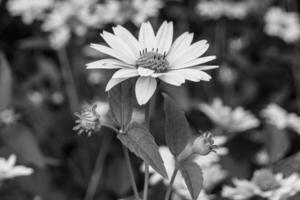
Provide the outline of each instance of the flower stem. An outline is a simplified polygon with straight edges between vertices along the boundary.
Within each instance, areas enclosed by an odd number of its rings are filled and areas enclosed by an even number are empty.
[[[136,200],[140,200],[140,199],[137,188],[134,176],[132,167],[130,158],[128,150],[124,145],[122,145],[123,151],[125,156],[127,168],[128,168],[130,179],[132,187],[134,194]]]
[[[294,86],[296,98],[296,104],[298,113],[300,113],[300,94],[299,96],[300,88],[298,86],[298,71],[297,66],[294,65],[296,64],[292,64],[291,69],[292,69],[292,73],[294,77],[293,83],[294,81]]]
[[[101,142],[102,144],[99,150],[99,152],[95,163],[93,172],[85,195],[84,200],[93,200],[98,186],[99,180],[100,180],[103,173],[104,163],[106,156],[107,156],[111,141],[111,136],[106,136],[108,137],[102,137],[104,138],[102,142]]]
[[[148,193],[149,177],[149,164],[145,162],[145,174],[144,185],[143,196],[143,200],[147,200]]]
[[[147,200],[148,195],[149,179],[149,164],[147,162],[143,162],[145,163],[145,170],[144,183],[143,196],[143,200]],[[149,103],[146,105],[145,112],[145,124],[148,129],[149,129],[150,125],[150,119],[151,113],[150,108],[152,100],[152,98]]]
[[[76,89],[75,84],[74,78],[72,72],[70,63],[68,58],[67,53],[65,48],[62,48],[57,51],[59,60],[61,66],[62,76],[64,81],[66,92],[69,102],[71,111],[74,112],[78,109],[79,105],[79,100]]]
[[[165,200],[169,200],[172,189],[173,184],[178,171],[178,168],[176,167],[173,172],[171,179],[171,180],[167,189],[166,196],[165,195]]]

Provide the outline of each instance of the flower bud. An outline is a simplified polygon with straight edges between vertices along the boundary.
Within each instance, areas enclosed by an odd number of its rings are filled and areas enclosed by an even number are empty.
[[[85,132],[90,136],[93,131],[95,131],[100,130],[101,126],[100,118],[100,114],[97,111],[97,104],[93,104],[95,105],[84,105],[80,113],[75,113],[75,117],[76,115],[78,118],[75,122],[78,124],[72,129],[79,132],[77,133],[80,134],[81,134]]]
[[[214,144],[214,141],[211,133],[207,133],[207,132],[202,135],[198,137],[193,141],[192,148],[193,153],[202,155],[206,155],[210,153],[212,151],[216,151],[214,150],[217,146],[212,144]]]
[[[201,155],[203,156],[208,154],[212,151],[216,152],[215,151],[214,149],[218,146],[214,145],[214,141],[212,137],[212,134],[208,133],[205,133],[202,135],[192,139],[185,148],[178,156],[177,158],[179,161],[184,160],[190,157],[191,155],[196,154]]]

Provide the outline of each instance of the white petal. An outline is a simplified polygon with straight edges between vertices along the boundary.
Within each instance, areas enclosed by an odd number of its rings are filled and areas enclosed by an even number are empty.
[[[199,66],[194,66],[190,68],[194,69],[203,70],[207,70],[214,69],[220,67],[217,65],[201,65]]]
[[[138,74],[141,76],[150,76],[155,73],[154,72],[153,70],[141,67],[139,67],[138,70]]]
[[[140,44],[143,49],[147,49],[148,53],[150,51],[152,51],[153,47],[155,50],[156,46],[155,39],[155,35],[152,27],[150,23],[148,22],[144,23],[142,23],[139,34],[139,40]]]
[[[138,104],[141,105],[142,105],[146,104],[153,95],[156,89],[157,85],[157,83],[155,79],[151,77],[140,77],[137,81],[135,87],[135,92]]]
[[[106,91],[108,91],[116,85],[128,79],[129,78],[111,78],[108,82],[106,86],[105,92]]]
[[[195,59],[199,57],[205,53],[209,46],[205,43],[208,41],[202,40],[193,44],[188,48],[184,49],[179,53],[178,53],[176,58],[171,62],[169,64],[175,68],[179,66]]]
[[[206,57],[201,57],[197,59],[191,60],[191,61],[184,64],[180,64],[182,62],[177,63],[179,64],[176,63],[175,62],[175,66],[172,66],[172,69],[179,69],[195,66],[211,61],[217,58],[215,57],[217,56],[204,56]]]
[[[16,161],[16,156],[17,155],[14,154],[10,155],[9,159],[8,157],[7,163],[6,163],[8,168],[11,168],[15,165]]]
[[[179,86],[185,82],[185,80],[181,73],[177,71],[170,71],[172,72],[168,72],[160,76],[159,75],[159,79],[160,79],[165,82],[172,85]]]
[[[91,44],[91,47],[94,48],[94,49],[99,51],[104,54],[111,56],[128,64],[132,64],[131,65],[135,64],[136,61],[132,62],[132,60],[120,53],[120,52],[106,46],[98,44]]]
[[[173,44],[167,56],[167,60],[171,63],[175,61],[173,60],[176,59],[178,54],[189,47],[193,39],[193,34],[191,34],[187,32],[185,32],[176,39]]]
[[[101,60],[100,60],[86,64],[88,70],[89,69],[110,69],[127,68],[134,68],[134,67],[120,61],[115,59],[103,59]]]
[[[137,58],[135,56],[126,43],[124,43],[121,39],[110,33],[105,31],[104,30],[102,34],[100,34],[102,37],[110,47],[116,51],[117,51],[121,54],[122,54],[127,57],[127,59],[131,61],[131,62],[135,62]]]
[[[157,48],[159,53],[163,54],[165,52],[167,53],[169,50],[171,46],[173,38],[173,24],[172,22],[168,23],[165,21],[160,27],[157,33],[156,40]]]
[[[115,27],[114,26],[113,30],[116,36],[117,36],[125,43],[126,43],[131,50],[137,59],[139,56],[139,52],[142,50],[138,41],[128,30],[123,27],[119,25]]]
[[[129,78],[134,77],[139,75],[137,70],[135,69],[121,69],[117,71],[113,74],[112,78]]]
[[[200,80],[209,81],[211,78],[211,76],[204,72],[199,70],[193,69],[184,69],[180,70],[176,70],[183,75],[186,80],[189,80],[195,82],[199,82]]]

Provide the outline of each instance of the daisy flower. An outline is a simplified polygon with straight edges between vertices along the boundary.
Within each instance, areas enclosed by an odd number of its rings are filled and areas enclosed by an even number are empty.
[[[155,92],[157,85],[157,79],[161,80],[172,85],[179,86],[187,80],[198,82],[202,80],[208,81],[212,78],[206,73],[202,71],[219,67],[212,65],[200,65],[215,59],[215,56],[209,56],[201,57],[207,50],[209,46],[205,40],[202,40],[192,44],[193,34],[186,32],[181,35],[172,43],[173,37],[173,22],[165,22],[160,26],[156,35],[149,22],[142,23],[137,40],[127,29],[119,25],[113,28],[113,34],[105,31],[100,35],[110,47],[98,44],[91,44],[91,47],[103,53],[112,57],[100,60],[87,64],[87,69],[118,69],[113,75],[106,87],[106,91],[110,90],[114,86],[130,78],[138,77],[135,87],[135,92],[137,100],[140,105],[146,104]]]
[[[30,175],[33,173],[33,169],[20,165],[16,165],[16,157],[15,155],[11,155],[8,159],[2,158],[0,158],[0,181],[7,179],[9,179],[20,176],[25,176]]]
[[[255,172],[251,180],[244,180],[234,179],[233,182],[234,187],[229,186],[225,186],[222,191],[222,196],[230,199],[237,200],[249,199],[253,197],[258,196],[270,200],[284,200],[289,198],[293,196],[300,191],[300,178],[298,174],[294,173],[287,177],[283,177],[283,175],[279,173],[280,174],[274,174],[268,170],[262,169]]]

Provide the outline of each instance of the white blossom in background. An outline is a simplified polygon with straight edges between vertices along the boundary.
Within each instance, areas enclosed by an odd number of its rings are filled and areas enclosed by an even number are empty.
[[[220,156],[228,154],[227,148],[221,147],[216,149],[217,153],[212,152],[205,156],[198,155],[194,157],[194,161],[202,168],[204,181],[203,184],[205,190],[210,190],[227,176],[227,172],[223,169],[219,163],[220,159]],[[168,176],[171,177],[175,166],[174,158],[170,151],[168,147],[164,146],[160,146],[159,150],[165,165],[167,172]],[[177,194],[186,198],[189,199],[190,195],[183,178],[179,171],[174,182],[173,187]],[[152,174],[149,181],[151,185],[156,185],[159,181],[163,181],[164,184],[168,185],[170,180],[168,179],[164,179],[163,177],[150,167],[150,171]],[[214,139],[216,145],[221,145],[228,140],[223,136],[215,136]],[[204,189],[202,194],[199,195],[198,200],[202,200],[202,196],[206,196]],[[142,166],[142,170],[144,170],[144,166]]]
[[[54,0],[9,0],[7,4],[7,8],[11,15],[14,16],[21,16],[24,23],[26,24],[30,24],[35,20],[41,20],[45,16],[45,12],[49,9],[50,9],[52,5],[54,2]]]
[[[271,104],[261,111],[261,115],[267,120],[267,122],[273,125],[279,129],[282,129],[289,128],[295,131],[300,134],[300,117],[295,113],[289,113],[278,105],[276,104]]]
[[[114,34],[105,31],[100,35],[110,47],[99,44],[91,44],[92,48],[114,58],[103,59],[87,64],[87,69],[118,69],[113,75],[106,87],[106,91],[110,90],[114,86],[130,78],[138,77],[135,87],[135,91],[137,102],[141,105],[146,104],[153,95],[157,87],[157,78],[171,85],[180,86],[187,80],[195,82],[204,81],[209,81],[212,77],[203,71],[219,67],[214,65],[202,65],[208,62],[215,59],[215,56],[206,56],[202,57],[209,47],[206,40],[202,40],[192,44],[193,34],[186,32],[181,35],[173,42],[173,23],[165,21],[160,27],[156,35],[151,25],[149,22],[143,23],[140,28],[138,40],[126,29],[119,25],[113,28]]]
[[[267,34],[271,36],[275,36],[280,38],[286,42],[288,43],[292,43],[298,41],[300,38],[300,24],[299,15],[295,12],[287,12],[282,9],[278,7],[271,7],[267,12],[264,17],[265,21],[265,27],[264,29],[266,33]]]
[[[16,111],[14,109],[10,108],[6,109],[5,109],[1,111],[0,112],[0,126],[3,125],[10,125],[14,123],[19,119],[20,119],[20,115],[16,113]]]
[[[2,158],[0,158],[0,181],[7,179],[9,179],[20,176],[27,176],[32,174],[33,173],[33,169],[20,165],[16,165],[16,157],[15,155],[11,155],[8,159]]]
[[[246,180],[233,179],[233,187],[228,186],[224,186],[222,192],[222,196],[230,199],[237,200],[241,200],[248,199],[255,196],[259,196],[265,198],[269,200],[285,200],[294,195],[300,191],[300,179],[299,175],[295,173],[289,176],[284,178],[282,174],[274,174],[267,170],[263,169],[255,172],[251,180],[252,181]]]
[[[234,1],[214,0],[203,0],[198,2],[197,9],[199,15],[216,20],[222,17],[226,17],[232,19],[242,19],[246,17],[250,8],[250,6],[249,2],[245,1],[240,1],[238,2]]]
[[[138,26],[138,25],[142,24],[142,22],[146,21],[148,18],[157,16],[159,11],[163,6],[164,5],[163,1],[159,0],[133,0],[132,3],[132,7],[134,11],[133,16],[132,14],[131,20],[134,24]]]
[[[232,108],[223,104],[222,100],[218,98],[215,98],[211,104],[206,104],[202,103],[199,105],[199,109],[204,113],[205,113],[210,120],[222,129],[230,133],[238,132],[242,132],[256,127],[259,126],[260,122],[259,121],[253,114],[241,107]]]

